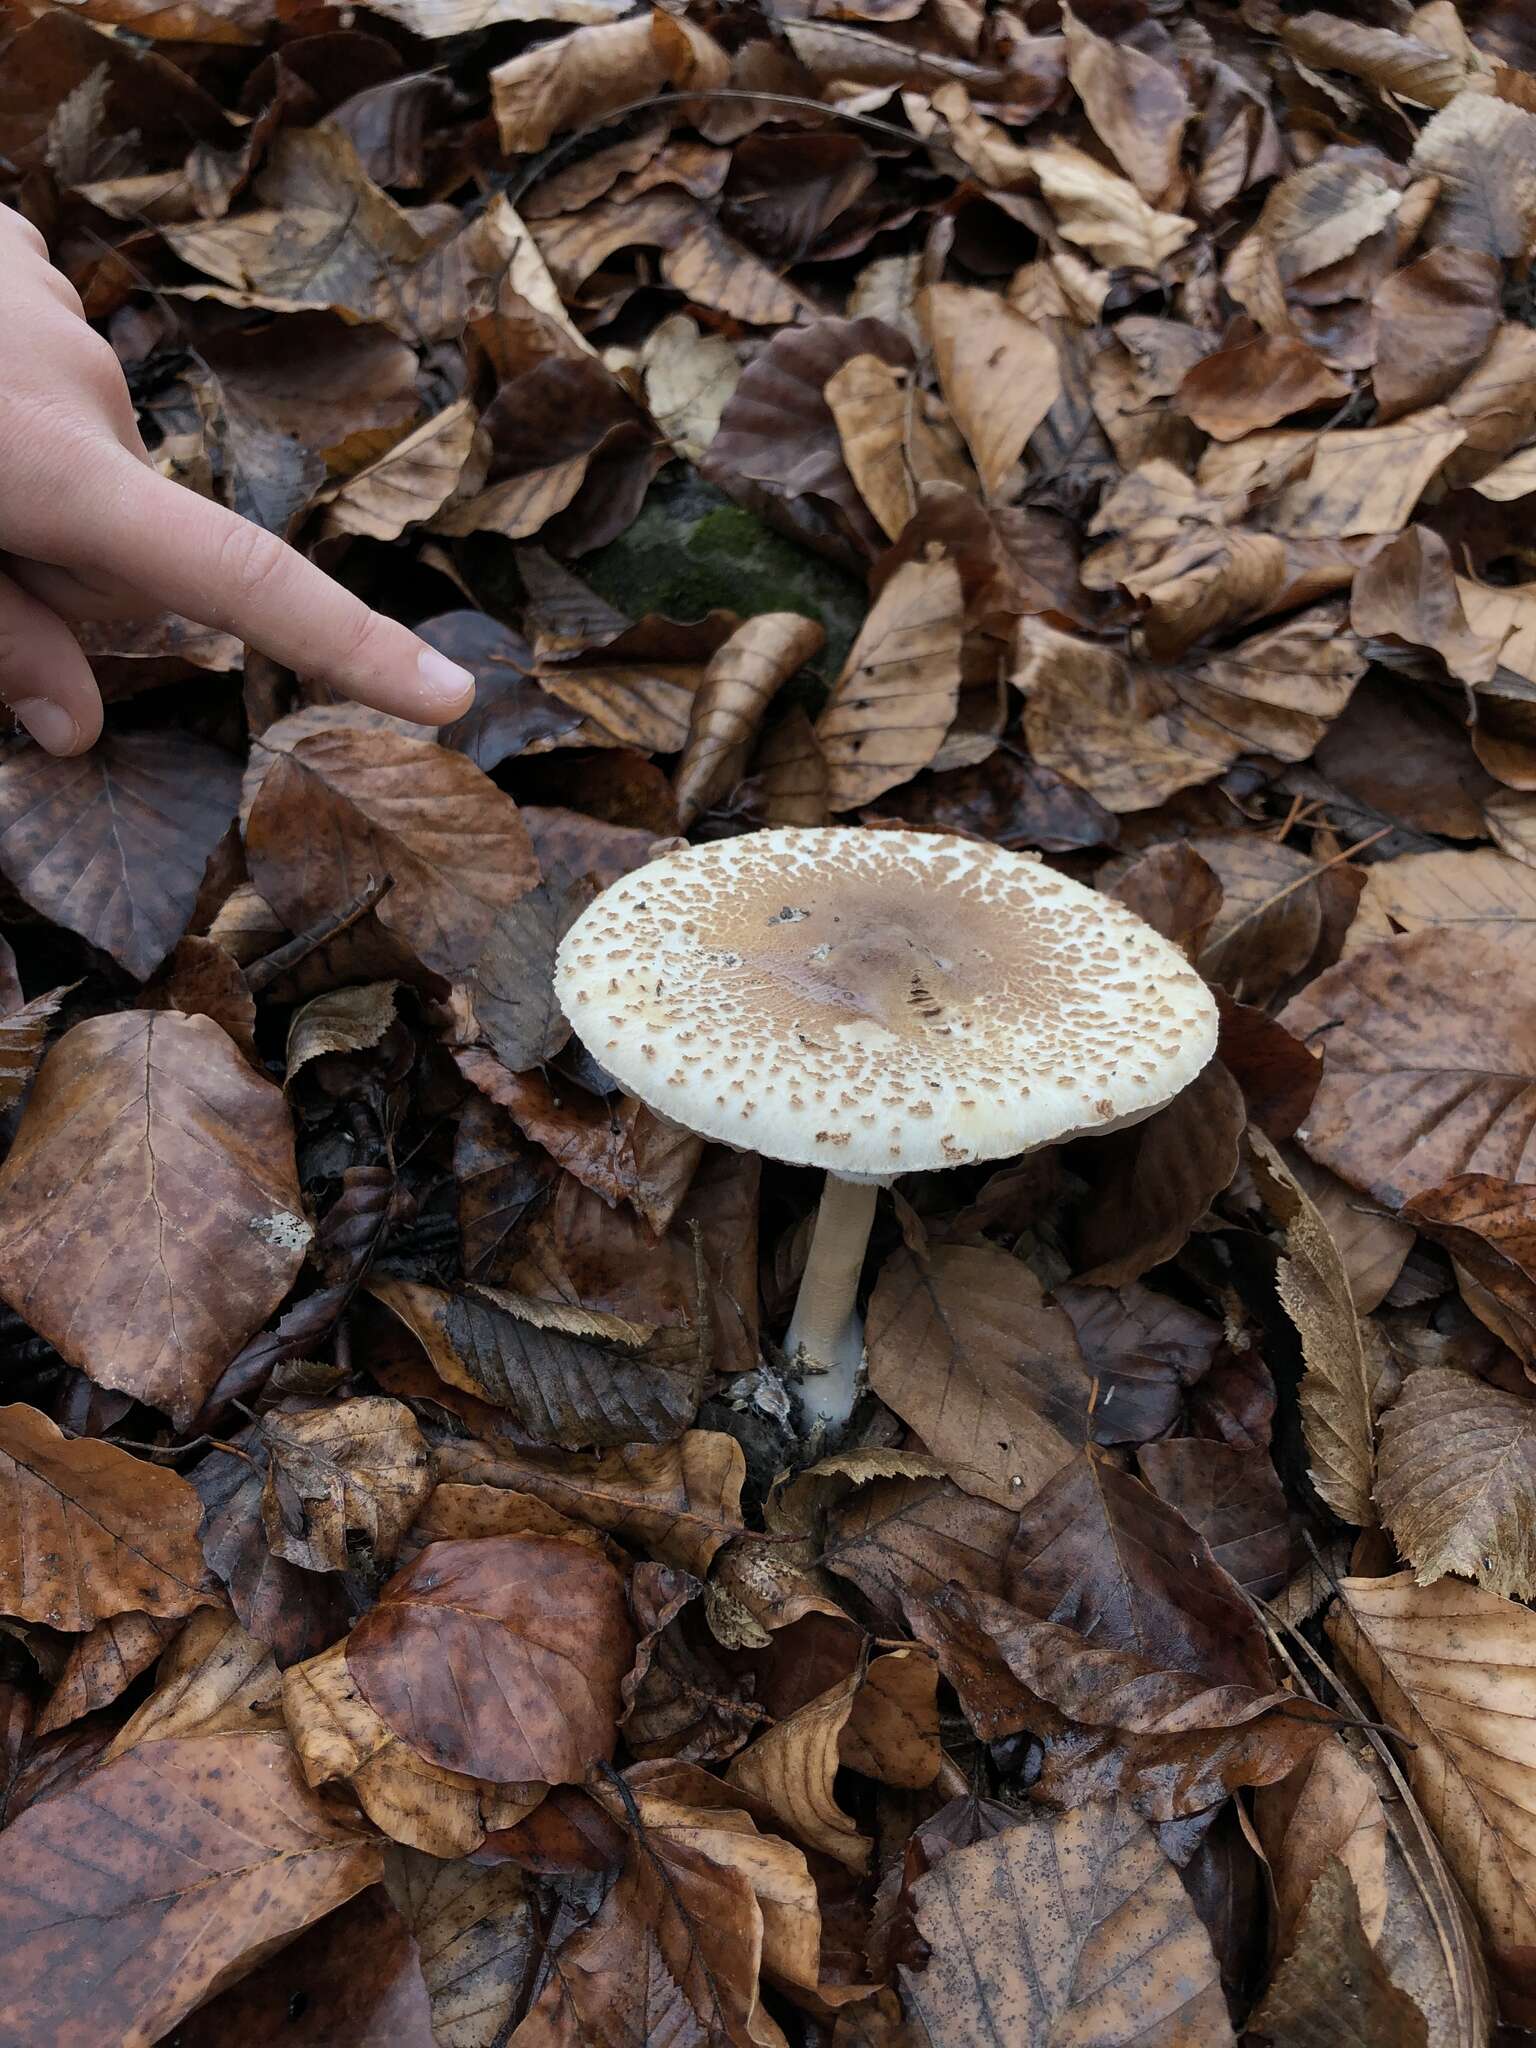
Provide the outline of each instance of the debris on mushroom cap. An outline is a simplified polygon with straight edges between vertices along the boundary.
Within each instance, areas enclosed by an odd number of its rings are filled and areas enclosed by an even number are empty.
[[[848,1177],[878,1177],[1002,1156],[1137,1119],[1171,1098],[1205,1066],[1216,1046],[1216,1010],[1206,985],[1174,948],[1118,902],[1056,873],[1036,858],[945,835],[852,828],[781,829],[677,851],[623,877],[584,911],[561,945],[555,986],[570,1021],[597,1060],[640,1099],[696,1133],[777,1159],[823,1166]]]

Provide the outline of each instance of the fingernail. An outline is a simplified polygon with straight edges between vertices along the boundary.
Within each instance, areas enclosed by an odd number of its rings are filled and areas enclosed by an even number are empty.
[[[10,707],[14,715],[38,743],[51,753],[58,755],[72,754],[79,748],[81,736],[77,723],[67,710],[57,702],[39,697],[28,697],[17,701]]]
[[[423,708],[436,711],[439,707],[446,714],[457,715],[466,708],[466,700],[473,697],[475,678],[471,672],[454,663],[434,649],[424,647],[418,658],[418,672],[429,701]]]

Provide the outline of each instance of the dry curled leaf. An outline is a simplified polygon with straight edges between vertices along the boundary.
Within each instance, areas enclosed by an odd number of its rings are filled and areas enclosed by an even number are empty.
[[[1430,1369],[1412,1373],[1393,1407],[1383,1416],[1376,1493],[1383,1520],[1423,1586],[1453,1572],[1472,1579],[1495,1593],[1528,1599],[1536,1585],[1536,1547],[1527,1506],[1536,1477],[1536,1403],[1456,1372]]]
[[[685,831],[715,802],[728,795],[744,771],[769,704],[781,686],[819,652],[826,638],[821,625],[794,612],[760,614],[743,624],[712,657],[692,704],[688,738],[673,776],[680,826]]]
[[[262,1499],[263,1522],[274,1554],[311,1571],[349,1570],[354,1546],[382,1565],[391,1562],[404,1534],[431,1491],[427,1446],[410,1412],[399,1402],[378,1397],[361,1397],[309,1412],[272,1415],[265,1424],[269,1461]]]
[[[1062,377],[1056,348],[1047,332],[994,293],[951,283],[929,286],[919,305],[930,336],[941,389],[975,461],[987,497],[998,497],[1032,434],[1060,396]]]

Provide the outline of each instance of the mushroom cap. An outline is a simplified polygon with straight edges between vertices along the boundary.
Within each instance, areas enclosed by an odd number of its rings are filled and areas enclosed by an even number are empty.
[[[854,1178],[877,1178],[1013,1154],[1140,1119],[1172,1097],[1202,1070],[1216,1048],[1217,1014],[1211,992],[1179,952],[1124,906],[1024,855],[947,835],[837,827],[774,829],[670,853],[627,875],[595,899],[559,947],[555,989],[569,1019],[595,1058],[629,1091],[673,1121],[718,1142]]]

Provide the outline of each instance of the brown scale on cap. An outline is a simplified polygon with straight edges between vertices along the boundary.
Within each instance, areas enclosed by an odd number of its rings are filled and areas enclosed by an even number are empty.
[[[613,884],[579,919],[561,946],[556,989],[575,1027],[622,1084],[685,1127],[765,1155],[875,1177],[1010,1154],[1148,1114],[1193,1078],[1214,1052],[1217,1016],[1208,990],[1180,954],[1121,905],[1024,856],[940,835],[832,828],[775,830],[669,854]]]

